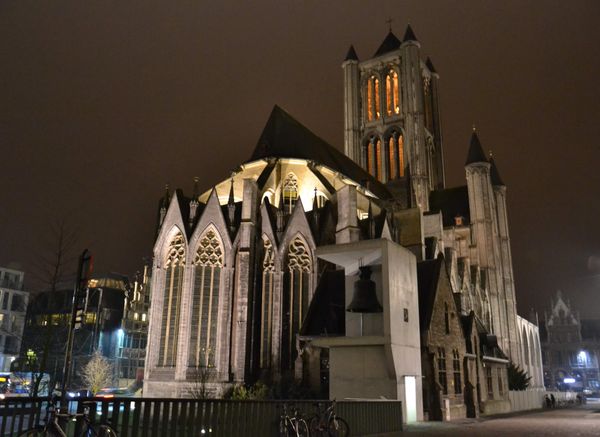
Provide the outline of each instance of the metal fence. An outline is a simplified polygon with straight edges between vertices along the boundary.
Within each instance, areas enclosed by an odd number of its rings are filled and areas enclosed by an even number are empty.
[[[315,413],[315,401],[247,401],[141,398],[121,398],[103,399],[102,398],[69,400],[69,412],[82,411],[82,401],[96,401],[96,408],[91,409],[90,415],[95,423],[108,423],[117,431],[120,437],[199,436],[277,436],[283,403],[293,404],[307,420]],[[400,401],[338,401],[336,407],[337,414],[348,422],[351,436],[388,435],[400,434],[402,427],[402,407]],[[0,402],[0,437],[15,436],[34,425],[43,422],[46,414],[47,398],[9,398]],[[74,435],[75,424],[69,423],[68,435]]]

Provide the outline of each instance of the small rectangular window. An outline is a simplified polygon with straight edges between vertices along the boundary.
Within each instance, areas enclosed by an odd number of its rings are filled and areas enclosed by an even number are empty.
[[[493,399],[494,398],[493,389],[493,383],[492,368],[487,366],[486,370],[487,390],[489,399]]]
[[[409,322],[409,313],[407,308],[404,308],[404,320],[405,322]]]

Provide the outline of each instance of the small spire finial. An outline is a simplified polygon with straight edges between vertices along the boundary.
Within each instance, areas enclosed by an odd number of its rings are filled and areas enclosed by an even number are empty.
[[[392,23],[393,19],[391,17],[387,19],[386,22],[388,25],[389,32],[392,32]]]

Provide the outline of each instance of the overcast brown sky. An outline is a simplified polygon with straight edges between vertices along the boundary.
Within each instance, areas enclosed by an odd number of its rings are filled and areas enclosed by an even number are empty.
[[[81,249],[88,246],[96,255],[96,270],[132,273],[141,267],[142,257],[152,253],[157,201],[166,182],[190,192],[193,176],[198,175],[204,189],[227,177],[230,170],[249,157],[273,105],[277,103],[319,135],[340,148],[343,139],[341,62],[351,42],[362,60],[371,56],[387,33],[386,19],[393,18],[393,31],[401,38],[409,21],[422,45],[422,55],[431,57],[441,77],[441,103],[448,187],[464,183],[464,164],[472,123],[476,123],[484,148],[493,150],[499,170],[508,188],[510,221],[519,308],[523,314],[533,305],[542,310],[555,288],[575,288],[573,295],[591,316],[600,317],[600,277],[585,267],[590,256],[600,256],[600,88],[599,31],[600,1],[333,1],[106,1],[48,1],[3,0],[0,4],[0,265],[16,260],[30,273],[50,224],[64,216],[77,225]]]

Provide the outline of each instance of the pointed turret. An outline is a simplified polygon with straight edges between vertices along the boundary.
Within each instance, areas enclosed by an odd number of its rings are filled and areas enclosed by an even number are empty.
[[[359,59],[353,45],[351,45],[344,60],[345,61],[359,61]]]
[[[283,186],[280,191],[279,207],[276,213],[276,218],[277,224],[276,222],[277,230],[276,228],[277,236],[280,243],[282,238],[285,225],[285,216],[286,216],[284,199],[283,192]]]
[[[491,174],[490,172],[492,186],[496,187],[497,186],[505,186],[504,182],[502,180],[497,168],[494,160],[491,154],[490,155],[489,161],[491,165]]]
[[[232,175],[228,203],[227,205],[228,209],[228,215],[230,231],[233,235],[235,231],[235,209],[234,186],[234,180]]]
[[[159,217],[159,227],[161,226],[163,222],[166,215],[167,210],[169,206],[170,197],[169,186],[170,185],[166,184],[165,189],[165,193],[162,199],[160,208]]]
[[[317,189],[315,186],[314,191],[313,204],[312,208],[313,218],[315,228],[315,232],[318,229],[319,221],[318,200]]]
[[[198,199],[199,194],[198,185],[199,179],[198,177],[194,177],[193,193],[192,198],[189,203],[189,217],[188,219],[190,228],[192,227],[196,216],[197,210],[199,204]]]
[[[407,25],[407,28],[404,35],[403,42],[414,41],[418,42],[418,40],[414,33],[409,23],[409,25]]]
[[[470,164],[483,162],[487,163],[488,161],[483,150],[476,131],[474,128],[471,138],[470,145],[467,158],[465,165],[469,165]]]
[[[395,36],[391,30],[390,30],[385,38],[379,47],[373,57],[377,57],[398,49],[402,42]]]

